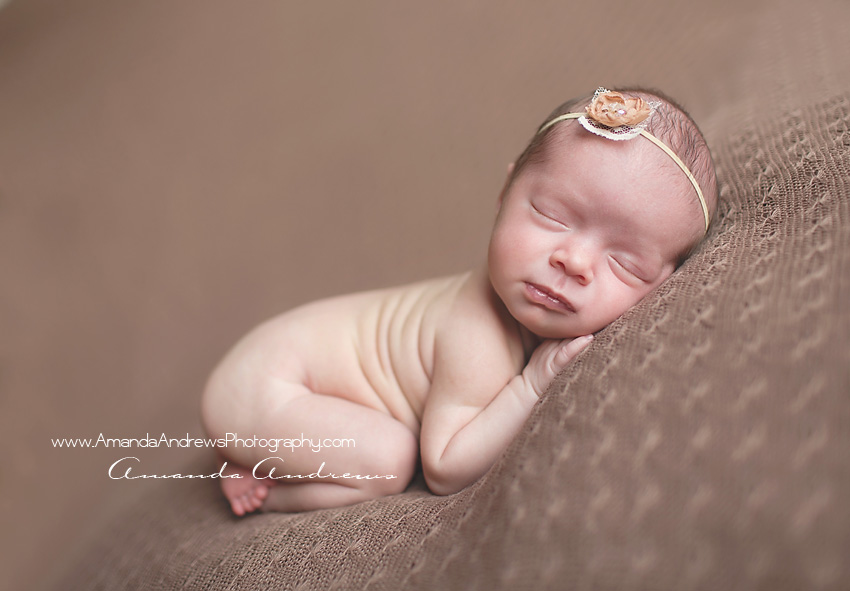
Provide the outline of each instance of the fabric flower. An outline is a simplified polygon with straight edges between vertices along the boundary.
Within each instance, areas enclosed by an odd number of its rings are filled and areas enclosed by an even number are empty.
[[[619,92],[607,91],[596,95],[590,105],[586,108],[587,116],[594,121],[609,127],[617,127],[625,125],[633,126],[647,119],[651,112],[651,106],[645,101],[638,97],[626,97]]]

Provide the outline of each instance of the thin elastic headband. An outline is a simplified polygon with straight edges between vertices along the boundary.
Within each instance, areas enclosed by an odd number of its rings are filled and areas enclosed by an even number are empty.
[[[629,140],[640,135],[646,138],[666,153],[685,174],[695,189],[704,215],[706,233],[709,227],[710,216],[703,193],[695,177],[674,151],[645,128],[649,117],[660,103],[648,103],[638,98],[625,98],[619,93],[612,92],[600,87],[596,92],[586,113],[569,113],[558,116],[542,125],[536,134],[540,135],[554,125],[564,120],[577,119],[584,128],[593,133],[612,140]],[[628,104],[630,100],[640,102],[635,104]]]

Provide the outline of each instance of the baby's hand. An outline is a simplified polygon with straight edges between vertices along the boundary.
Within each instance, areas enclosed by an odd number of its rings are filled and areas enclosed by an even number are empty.
[[[538,397],[542,396],[549,385],[562,368],[566,366],[579,352],[592,341],[592,335],[586,335],[575,339],[553,340],[546,340],[537,347],[522,374],[523,380],[527,386],[531,388]]]

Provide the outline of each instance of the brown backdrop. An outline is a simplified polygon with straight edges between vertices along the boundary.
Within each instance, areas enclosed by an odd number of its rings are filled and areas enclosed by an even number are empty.
[[[180,449],[55,449],[51,437],[199,436],[198,403],[206,374],[232,343],[255,323],[296,304],[323,296],[461,271],[481,261],[505,169],[543,117],[559,102],[602,85],[655,85],[683,101],[715,143],[732,119],[806,104],[821,94],[848,88],[824,56],[837,51],[849,55],[846,3],[777,1],[605,3],[610,12],[592,16],[586,3],[555,1],[503,4],[474,0],[421,3],[374,2],[202,1],[17,0],[0,12],[0,419],[5,459],[2,466],[2,587],[37,587],[101,515],[151,483],[109,481],[105,469],[118,457],[136,454],[150,473],[176,471],[202,452]],[[819,35],[796,35],[799,26]]]

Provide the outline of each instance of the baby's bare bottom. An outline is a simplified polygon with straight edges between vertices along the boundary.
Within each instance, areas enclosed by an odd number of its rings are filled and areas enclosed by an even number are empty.
[[[309,447],[282,447],[273,453],[266,448],[229,445],[219,450],[221,457],[229,464],[225,474],[240,476],[222,479],[222,489],[236,515],[241,515],[259,508],[268,511],[294,512],[341,506],[402,492],[412,479],[418,458],[418,440],[410,429],[386,413],[338,397],[314,393],[302,384],[279,380],[265,383],[262,392],[251,396],[237,395],[210,388],[204,398],[204,422],[210,437],[224,438],[227,433],[236,433],[240,438],[277,439],[299,439],[303,437],[312,441],[353,440],[354,446],[324,447],[317,453]],[[273,467],[271,477],[255,479],[251,472],[258,463],[257,476],[266,476]]]

